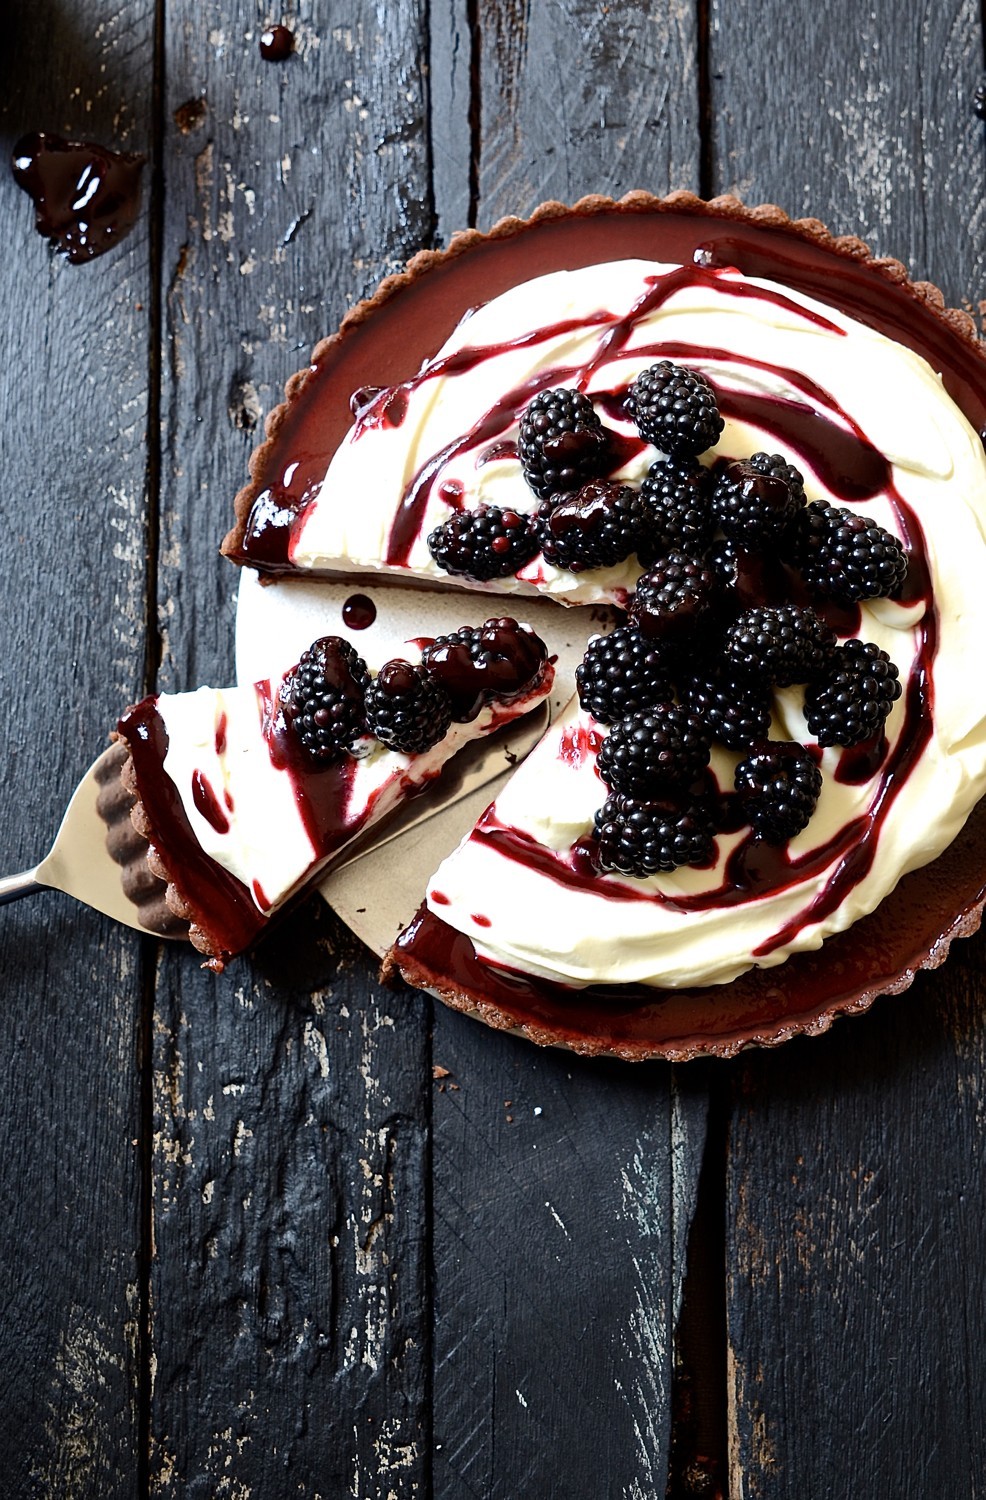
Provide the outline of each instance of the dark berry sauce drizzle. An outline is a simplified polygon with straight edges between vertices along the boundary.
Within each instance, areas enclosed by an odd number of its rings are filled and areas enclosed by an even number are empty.
[[[376,607],[372,600],[365,594],[357,593],[348,597],[344,603],[342,610],[342,618],[345,625],[349,628],[355,630],[366,630],[375,622],[377,612]]]
[[[215,951],[220,955],[241,950],[254,941],[265,922],[246,887],[204,853],[190,826],[176,786],[162,769],[168,746],[168,736],[154,698],[146,699],[128,711],[117,727],[130,749],[138,790],[156,837],[151,842],[164,860],[172,882],[196,915],[197,924],[206,932]],[[210,787],[209,797],[221,815]]]
[[[71,141],[57,135],[37,131],[18,140],[12,155],[13,176],[35,203],[35,228],[74,264],[85,263],[112,248],[132,229],[139,209],[140,172],[145,160],[143,155],[116,152],[90,141]]]

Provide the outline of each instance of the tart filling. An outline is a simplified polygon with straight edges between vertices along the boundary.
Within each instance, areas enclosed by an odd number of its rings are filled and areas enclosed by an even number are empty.
[[[434,917],[468,937],[479,961],[567,985],[618,984],[673,988],[725,983],[751,967],[770,967],[819,944],[875,909],[905,874],[930,862],[953,840],[986,787],[986,706],[975,688],[986,610],[981,582],[986,564],[986,458],[984,446],[925,359],[838,311],[771,283],[720,271],[623,263],[545,277],[507,294],[463,323],[435,365],[473,370],[548,343],[547,365],[526,379],[511,365],[511,418],[496,408],[502,432],[519,418],[518,400],[566,381],[591,396],[616,434],[617,479],[639,480],[657,456],[639,437],[633,453],[627,396],[642,370],[658,359],[677,359],[713,383],[725,422],[715,455],[718,462],[745,460],[764,450],[798,466],[807,502],[844,508],[882,527],[908,557],[908,581],[895,596],[818,608],[838,639],[869,643],[897,666],[902,690],[879,736],[867,745],[821,745],[801,686],[779,685],[773,696],[770,737],[806,746],[822,775],[815,818],[777,848],[746,825],[719,828],[710,860],[637,878],[599,868],[585,849],[606,790],[597,759],[606,731],[583,709],[549,737],[431,882],[427,906]],[[474,425],[469,443],[446,441],[429,472],[458,482],[480,506],[494,502],[486,471],[496,469],[497,506],[519,509],[520,461],[503,452],[488,456],[489,416]],[[408,566],[428,568],[419,550],[440,490],[430,488],[412,537],[406,497],[422,495],[419,477],[404,492],[403,536]],[[642,568],[631,556],[620,577],[589,569],[574,584],[627,601]],[[556,588],[560,577],[540,560],[494,586]],[[740,756],[717,748],[710,767],[718,796],[731,796]],[[519,307],[537,308],[542,338],[522,336]],[[408,403],[435,377],[423,375],[409,390]],[[301,524],[299,538],[318,521],[318,507]],[[495,350],[483,340],[494,326],[502,331]],[[357,431],[343,464],[365,439]]]

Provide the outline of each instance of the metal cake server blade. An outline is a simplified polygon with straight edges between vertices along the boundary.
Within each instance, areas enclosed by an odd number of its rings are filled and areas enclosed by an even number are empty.
[[[129,825],[129,800],[118,775],[126,753],[121,745],[112,745],[95,760],[76,787],[49,853],[33,868],[0,879],[0,906],[49,888],[58,890],[135,930],[154,936],[183,936],[184,929],[169,933],[160,929],[169,921],[158,882],[151,876],[144,857],[147,846]],[[408,801],[393,817],[370,830],[330,866],[333,874],[463,799],[523,759],[541,738],[551,718],[548,701],[485,739],[463,748],[442,771],[429,789]],[[140,920],[140,901],[153,904],[162,926],[149,926]]]
[[[45,889],[58,889],[134,930],[161,936],[139,921],[138,908],[123,885],[126,866],[114,860],[107,843],[108,825],[99,809],[113,797],[123,758],[122,748],[113,745],[97,757],[81,779],[69,803],[51,848],[37,866],[15,875],[0,878],[0,904],[5,904]],[[119,787],[119,807],[124,810],[124,792]]]

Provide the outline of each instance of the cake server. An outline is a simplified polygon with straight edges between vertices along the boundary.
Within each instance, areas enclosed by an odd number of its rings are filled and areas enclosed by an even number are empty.
[[[150,935],[183,937],[183,928],[168,934],[141,921],[137,901],[147,903],[142,909],[166,926],[170,916],[144,858],[147,846],[129,825],[129,799],[120,782],[120,769],[126,753],[121,745],[112,745],[93,762],[75,790],[49,852],[35,867],[0,879],[0,906],[49,888],[59,890],[127,926]],[[331,868],[334,873],[447,809],[505,773],[534,747],[550,722],[550,704],[545,702],[485,740],[463,748],[429,790],[406,804],[396,817],[371,830]]]

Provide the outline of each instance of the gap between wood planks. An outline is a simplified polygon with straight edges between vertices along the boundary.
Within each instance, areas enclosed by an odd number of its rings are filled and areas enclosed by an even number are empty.
[[[671,1404],[672,1427],[669,1452],[667,1500],[729,1500],[728,1458],[729,1446],[727,1381],[726,1250],[726,1177],[733,1070],[728,1064],[707,1073],[709,1100],[706,1137],[695,1207],[689,1232],[681,1311],[675,1333]]]
[[[154,692],[162,651],[157,602],[161,495],[161,413],[163,374],[163,296],[165,93],[165,0],[156,0],[154,13],[151,112],[148,296],[148,379],[146,461],[146,521],[144,693]],[[151,1319],[151,1281],[153,1250],[153,1028],[157,969],[161,944],[148,936],[140,939],[138,1044],[140,1132],[139,1165],[140,1183],[138,1279],[137,1392],[137,1495],[143,1500],[151,1495],[151,1408],[153,1377],[153,1349]]]

